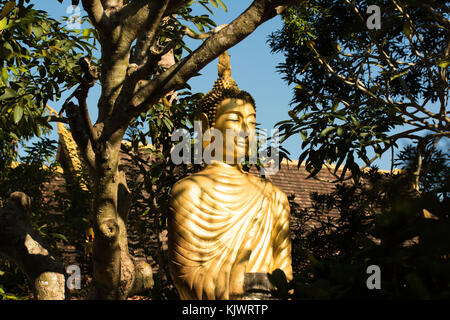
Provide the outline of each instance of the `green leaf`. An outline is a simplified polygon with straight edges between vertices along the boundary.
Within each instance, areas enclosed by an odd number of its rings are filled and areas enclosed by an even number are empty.
[[[216,8],[218,8],[218,4],[216,0],[210,0],[211,4]]]
[[[374,93],[378,90],[380,89],[380,85],[377,84],[372,86],[369,88],[370,91]]]
[[[410,26],[408,22],[405,22],[403,26],[403,31],[402,29],[403,33],[407,36],[406,37],[410,38],[411,34],[411,30]]]
[[[345,158],[345,156],[341,156],[340,158],[339,156],[337,163],[335,165],[334,174],[336,174]]]
[[[36,38],[39,39],[41,38],[43,34],[43,30],[41,26],[36,26],[38,25],[34,26],[33,27],[33,32]]]
[[[437,64],[439,67],[443,68],[447,68],[450,64],[450,59],[442,59],[438,61]]]
[[[89,37],[90,33],[91,33],[91,29],[89,28],[87,28],[83,30],[82,36],[85,37]]]
[[[306,90],[305,86],[301,84],[297,84],[299,85],[296,85],[294,89],[299,92],[302,92]]]
[[[341,120],[346,121],[347,120],[345,116],[340,114],[334,114],[335,117]]]
[[[5,93],[1,96],[0,97],[0,101],[3,100],[16,97],[18,95],[16,91],[14,89],[7,87],[5,89]]]
[[[374,152],[377,156],[379,159],[381,156],[381,151],[382,151],[380,146],[379,144],[375,144],[372,146],[374,150]]]
[[[359,166],[354,162],[353,161],[350,165],[350,169],[353,177],[353,179],[356,185],[359,181],[361,172]]]
[[[370,132],[363,132],[358,135],[362,138],[365,138],[371,134]]]
[[[194,22],[194,24],[198,29],[199,31],[203,33],[204,31],[205,33],[205,30],[202,24],[200,23]]]
[[[214,13],[205,3],[201,2],[200,3],[207,11],[213,15],[214,15]]]
[[[300,166],[304,160],[305,160],[308,155],[309,155],[308,150],[305,151],[299,156],[298,161],[298,167],[300,167]]]
[[[225,12],[228,12],[228,10],[226,6],[221,0],[217,0],[217,3],[222,7]]]
[[[55,238],[60,239],[66,242],[68,242],[68,240],[64,235],[57,233],[50,233],[49,235]]]
[[[27,27],[26,33],[29,38],[31,36],[33,27],[31,23],[29,23],[28,22]]]
[[[173,125],[172,121],[168,118],[163,118],[163,120],[162,118],[163,122],[169,131],[171,131],[173,129]]]
[[[2,67],[1,72],[1,77],[4,84],[6,85],[8,81],[8,73],[6,68],[4,67]]]
[[[7,19],[6,17],[0,20],[0,31],[7,29],[10,25],[7,23]]]
[[[19,105],[16,105],[14,109],[13,117],[15,125],[16,123],[17,125],[22,118],[23,114],[23,107]]]
[[[1,53],[4,54],[5,57],[8,61],[11,58],[14,51],[10,43],[6,41],[2,44],[4,51]]]
[[[350,115],[350,118],[353,123],[356,127],[359,127],[360,124],[353,115]]]
[[[397,78],[402,76],[408,73],[410,71],[409,69],[407,70],[402,72],[391,77],[390,80],[391,81],[392,81]]]
[[[306,133],[304,131],[300,131],[299,133],[303,141],[306,141],[307,137],[306,138]]]
[[[334,112],[335,112],[339,104],[339,101],[337,100],[336,99],[333,103],[331,111]]]
[[[329,127],[325,128],[320,134],[320,137],[324,137],[325,136],[329,133],[335,129],[335,127]]]

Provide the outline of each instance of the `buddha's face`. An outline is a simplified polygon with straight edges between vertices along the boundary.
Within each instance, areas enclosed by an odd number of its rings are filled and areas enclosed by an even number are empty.
[[[223,140],[223,161],[230,164],[235,164],[246,155],[250,156],[251,145],[254,140],[255,135],[256,115],[253,105],[240,99],[231,99],[229,98],[222,101],[218,107],[216,112],[215,125],[215,129],[222,133]]]

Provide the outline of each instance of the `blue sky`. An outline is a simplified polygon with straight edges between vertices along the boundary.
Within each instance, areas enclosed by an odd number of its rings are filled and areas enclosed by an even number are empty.
[[[288,86],[281,78],[280,74],[276,72],[276,66],[283,61],[283,54],[272,54],[267,43],[268,36],[273,32],[281,28],[282,22],[280,17],[275,17],[262,25],[253,33],[228,51],[231,56],[232,75],[241,89],[250,92],[255,99],[257,106],[257,120],[260,124],[261,129],[266,129],[269,133],[277,122],[288,119],[289,104],[293,96],[293,88]],[[188,83],[191,87],[193,92],[206,92],[210,90],[217,77],[217,58],[201,71],[201,75],[190,79]],[[251,0],[228,1],[224,1],[228,8],[227,12],[220,8],[214,9],[215,15],[212,19],[219,25],[229,23],[251,4]],[[47,11],[52,18],[59,19],[63,16],[69,16],[71,1],[65,0],[61,5],[55,0],[43,0],[39,1],[33,1],[35,8]],[[301,138],[297,136],[289,139],[282,144],[291,154],[291,159],[297,159],[301,150]],[[89,93],[88,101],[91,117],[94,122],[97,117],[96,105],[100,94],[99,86],[95,86]],[[374,163],[381,169],[390,169],[390,152]],[[48,102],[51,107],[59,111],[67,93],[59,102]],[[194,49],[201,44],[201,40],[192,40],[187,41],[189,48]],[[208,13],[205,9],[197,5],[194,13],[204,14]],[[50,136],[57,141],[56,129]],[[85,15],[83,9],[80,14]]]

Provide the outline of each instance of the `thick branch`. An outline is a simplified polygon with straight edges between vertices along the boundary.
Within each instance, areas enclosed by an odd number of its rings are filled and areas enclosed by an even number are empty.
[[[93,173],[95,166],[95,155],[90,141],[89,136],[85,128],[84,122],[81,115],[80,108],[73,103],[74,102],[69,102],[66,106],[66,112],[69,124],[71,130],[72,136],[76,142],[85,162],[88,166],[90,172]]]
[[[173,50],[180,42],[185,34],[186,34],[187,28],[182,28],[178,33],[174,39],[170,40],[166,46],[158,51],[154,48],[151,47],[147,48],[147,52],[143,60],[136,57],[135,61],[141,63],[140,65],[134,64],[129,65],[128,76],[125,81],[124,85],[124,89],[121,94],[119,102],[124,101],[128,102],[133,94],[134,89],[138,81],[148,76],[148,74],[155,74],[158,66],[162,66],[165,57],[173,57]],[[168,65],[164,65],[164,68],[169,68],[176,62],[174,61]]]
[[[108,13],[112,21],[108,27],[110,32],[107,36],[103,36],[102,45],[102,92],[98,107],[99,109],[97,123],[104,123],[114,111],[115,107],[119,104],[117,100],[127,77],[127,71],[129,67],[130,59],[131,46],[138,36],[147,30],[158,27],[162,16],[160,7],[164,7],[164,3],[160,1],[150,1],[138,0],[130,2],[126,5],[117,4],[109,9]],[[147,35],[151,42],[152,35]],[[131,90],[125,88],[127,92]]]
[[[0,252],[4,254],[15,263],[16,263],[28,278],[33,286],[36,298],[40,300],[63,300],[65,297],[65,281],[64,270],[62,266],[49,251],[48,247],[44,243],[38,234],[31,226],[29,214],[31,200],[28,196],[21,192],[15,192],[11,194],[6,206],[0,209]]]
[[[169,43],[159,50],[155,49],[160,46],[156,44],[158,37],[156,36],[158,27],[162,24],[167,24],[170,18],[168,17],[162,18],[166,9],[168,1],[166,1],[166,5],[160,8],[158,12],[155,13],[157,21],[158,19],[161,23],[151,25],[147,30],[139,35],[130,58],[130,63],[127,72],[127,76],[124,82],[123,89],[119,97],[118,104],[121,106],[128,103],[132,96],[137,83],[139,80],[147,78],[149,74],[154,74],[163,56],[169,53],[181,40],[185,33],[185,28],[181,29],[174,39],[165,42]]]
[[[142,65],[145,61],[152,45],[155,39],[158,28],[166,10],[169,0],[165,0],[159,8],[150,15],[147,19],[147,24],[144,30],[146,31],[141,31],[138,37],[137,41],[133,55],[129,61],[138,65]]]
[[[103,27],[106,17],[104,14],[104,10],[102,4],[100,0],[82,0],[83,7],[86,11],[87,12],[90,19],[94,26],[99,30],[103,29]]]
[[[77,98],[79,102],[81,114],[81,118],[82,120],[92,146],[93,146],[93,150],[96,154],[100,152],[96,135],[95,130],[90,119],[89,111],[87,105],[86,101],[88,88],[81,88],[80,92],[77,94]]]
[[[74,94],[79,102],[81,119],[85,129],[85,132],[87,132],[94,153],[99,154],[100,152],[100,147],[98,141],[97,133],[92,124],[89,113],[88,107],[86,101],[88,94],[90,88],[94,85],[97,78],[97,73],[96,68],[91,66],[89,58],[85,57],[79,59],[79,63],[84,73],[84,75],[80,85],[75,91]]]
[[[146,38],[146,42],[151,42],[155,36],[157,30],[169,3],[169,0],[153,1],[138,0],[136,1],[132,1],[121,10],[120,14],[122,22],[122,32],[121,41],[127,42],[123,45],[130,47],[133,41],[143,32],[147,33]]]
[[[57,122],[64,123],[68,124],[68,120],[67,118],[55,115],[53,115],[46,117],[49,119],[46,121],[51,122]]]
[[[144,111],[152,104],[157,101],[169,91],[175,90],[185,84],[189,79],[200,71],[200,70],[223,52],[241,41],[255,30],[259,25],[272,18],[283,10],[287,6],[297,2],[292,0],[255,0],[251,6],[230,24],[215,34],[211,36],[196,50],[193,53],[176,64],[152,81],[142,81],[140,86],[135,93],[132,103],[133,109],[129,115],[131,117]]]

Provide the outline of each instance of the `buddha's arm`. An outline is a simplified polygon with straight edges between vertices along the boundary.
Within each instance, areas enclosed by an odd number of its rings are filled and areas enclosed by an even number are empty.
[[[291,280],[293,276],[292,273],[291,242],[290,233],[290,208],[288,200],[285,194],[280,190],[278,190],[276,198],[276,210],[279,214],[276,219],[273,238],[274,240],[274,261],[273,270],[280,269],[284,272],[288,280]]]
[[[172,190],[169,208],[168,226],[169,264],[171,275],[182,299],[197,299],[191,287],[193,279],[193,275],[189,273],[190,267],[195,265],[192,245],[196,242],[194,238],[194,234],[191,230],[192,216],[195,212],[196,203],[198,200],[200,191],[197,185],[190,180],[185,180],[176,184]]]
[[[196,177],[191,177],[175,185],[171,195],[169,215],[169,263],[172,277],[182,299],[207,299],[228,298],[228,292],[222,292],[216,288],[218,283],[220,288],[227,288],[228,279],[221,279],[219,271],[223,265],[228,263],[224,261],[220,264],[214,264],[217,244],[214,236],[217,232],[215,225],[210,223],[209,215],[214,206],[213,199],[205,195],[204,181]]]

